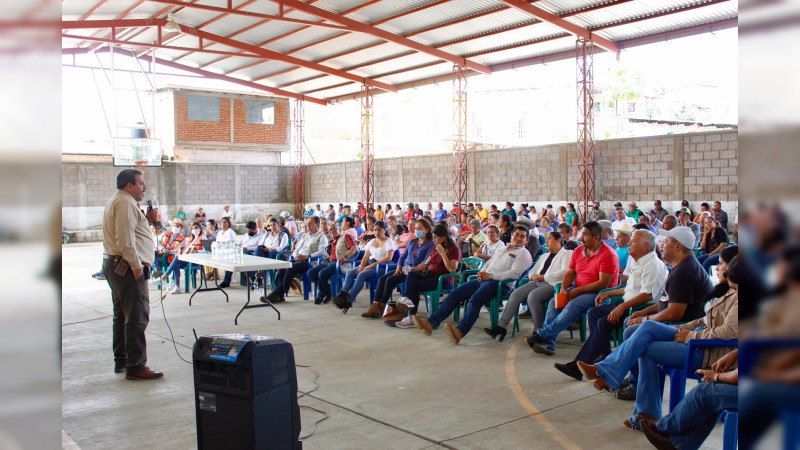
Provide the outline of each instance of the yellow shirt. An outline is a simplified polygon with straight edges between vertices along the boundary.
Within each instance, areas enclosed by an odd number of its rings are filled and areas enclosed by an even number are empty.
[[[489,216],[489,212],[487,209],[483,208],[477,212],[477,216],[478,216],[480,221],[482,222],[486,222],[487,221]]]
[[[376,210],[373,214],[374,218],[378,220],[384,220],[384,218],[385,216],[383,211],[381,210]]]
[[[116,194],[109,199],[105,207],[103,225],[103,245],[105,254],[112,255],[121,255],[129,264],[134,271],[142,268],[142,263],[152,264],[154,260],[155,244],[146,218],[139,208],[138,203],[130,194],[119,189]]]

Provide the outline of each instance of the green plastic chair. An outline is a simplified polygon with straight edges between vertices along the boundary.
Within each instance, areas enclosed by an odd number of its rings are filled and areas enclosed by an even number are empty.
[[[424,296],[429,313],[433,313],[438,309],[442,296],[450,293],[457,286],[463,284],[470,275],[477,274],[483,266],[485,261],[479,258],[470,257],[462,260],[468,269],[450,274],[447,274],[439,277],[439,281],[436,290],[422,292],[419,294]],[[453,289],[443,289],[443,280],[453,277]]]
[[[617,328],[612,331],[612,339],[615,347],[619,347],[623,341],[623,336],[624,328]],[[628,316],[632,314],[637,311],[643,310],[655,304],[654,302],[646,302],[640,305],[634,306],[629,309]]]

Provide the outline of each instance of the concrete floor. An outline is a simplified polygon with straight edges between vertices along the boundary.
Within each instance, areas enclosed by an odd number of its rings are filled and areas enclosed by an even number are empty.
[[[621,422],[631,414],[633,404],[596,391],[589,382],[575,382],[556,371],[551,364],[573,359],[581,342],[562,332],[555,357],[533,354],[519,335],[499,343],[488,338],[481,330],[488,325],[488,313],[484,312],[472,332],[455,347],[440,328],[429,338],[415,329],[387,328],[382,321],[361,319],[369,294],[363,291],[358,303],[346,316],[330,305],[314,305],[293,294],[280,306],[281,320],[268,308],[244,311],[236,327],[232,319],[244,301],[245,290],[236,284],[228,291],[232,301],[226,304],[220,293],[200,293],[188,307],[188,294],[171,295],[162,304],[180,354],[190,361],[194,327],[198,335],[239,332],[275,336],[292,343],[297,364],[312,365],[320,372],[319,389],[299,402],[327,412],[330,416],[304,444],[305,449],[428,448],[649,448],[645,437],[624,427]],[[192,367],[177,357],[154,285],[151,295],[151,319],[148,331],[148,363],[153,369],[165,372],[165,379],[151,382],[131,382],[112,372],[110,291],[106,283],[89,277],[100,267],[101,244],[83,243],[64,246],[62,411],[65,448],[98,449],[138,447],[180,449],[196,447]],[[312,372],[298,367],[298,381],[301,391],[312,389]],[[321,415],[302,409],[303,436]],[[706,443],[709,448],[721,448],[721,426]],[[522,324],[522,335],[530,335],[531,324]]]

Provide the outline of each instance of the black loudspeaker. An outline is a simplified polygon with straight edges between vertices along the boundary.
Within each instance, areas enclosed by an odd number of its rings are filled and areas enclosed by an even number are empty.
[[[299,440],[301,426],[297,395],[297,382],[293,349],[290,343],[283,340],[269,337],[236,334],[199,337],[193,349],[195,400],[198,449],[299,449],[303,446]]]

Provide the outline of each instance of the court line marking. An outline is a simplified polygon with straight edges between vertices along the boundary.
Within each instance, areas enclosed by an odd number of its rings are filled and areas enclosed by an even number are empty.
[[[541,423],[545,430],[563,447],[568,450],[577,450],[581,448],[572,441],[552,424],[538,408],[532,403],[519,383],[516,374],[515,364],[517,355],[524,339],[521,335],[514,343],[507,353],[505,369],[508,385],[514,395],[519,403],[529,414],[531,418]]]

